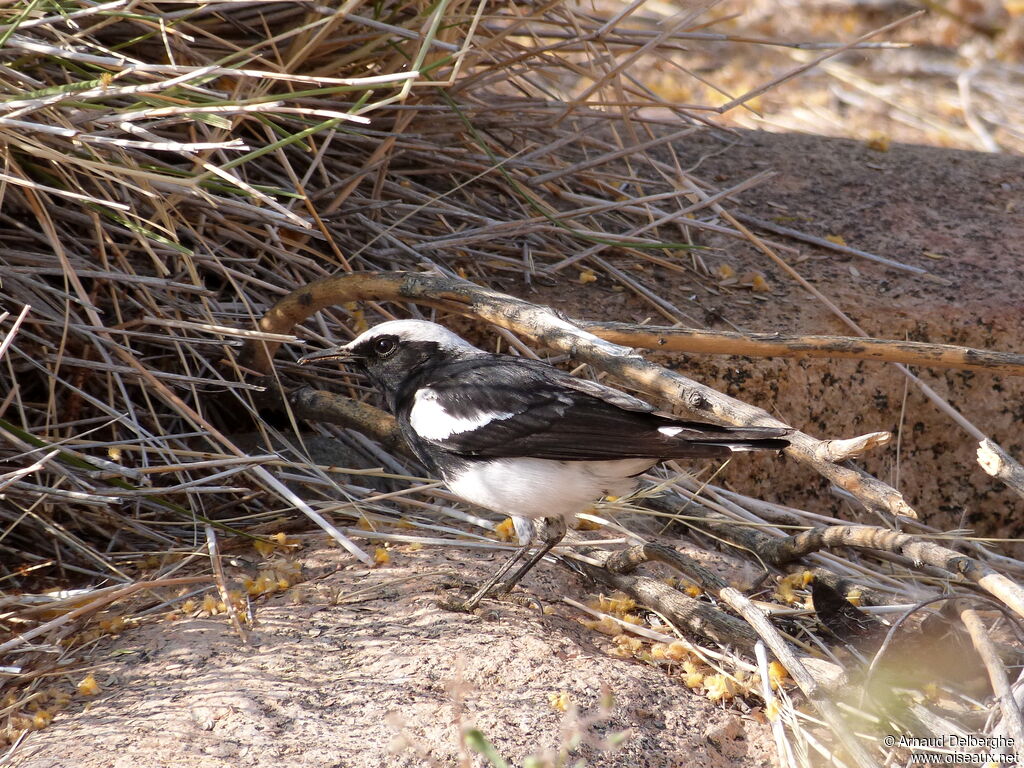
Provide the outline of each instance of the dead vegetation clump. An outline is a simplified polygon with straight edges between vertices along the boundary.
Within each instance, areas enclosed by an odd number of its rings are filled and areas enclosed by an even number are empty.
[[[344,458],[312,462],[289,412],[263,410],[283,393],[293,413],[311,405],[296,400],[295,386],[318,381],[283,358],[270,368],[257,352],[295,339],[321,344],[394,313],[471,315],[499,326],[490,343],[531,355],[521,336],[534,336],[556,352],[703,415],[732,421],[769,417],[572,330],[538,308],[477,290],[461,279],[492,286],[585,285],[598,274],[641,299],[664,325],[701,326],[700,319],[630,265],[653,264],[713,285],[726,279],[691,246],[701,230],[747,239],[779,263],[777,253],[722,207],[730,196],[768,179],[763,173],[721,190],[674,159],[671,145],[704,126],[722,105],[669,103],[636,77],[636,64],[708,42],[706,7],[667,16],[660,5],[599,7],[468,4],[157,3],[115,0],[98,4],[10,6],[0,13],[0,137],[4,149],[1,196],[0,494],[0,731],[14,754],[27,735],[97,687],[87,670],[90,650],[101,638],[187,615],[226,616],[241,638],[262,596],[290,589],[302,576],[289,533],[305,525],[298,508],[366,564],[386,564],[387,549],[368,552],[367,542],[490,548],[495,524],[457,507],[389,441],[387,417],[365,405],[331,402],[319,410],[382,439],[323,425]],[[1018,659],[989,634],[1014,628],[1024,606],[1016,582],[1024,565],[970,540],[934,543],[903,532],[914,512],[895,492],[848,462],[883,438],[831,444],[802,435],[790,454],[883,518],[882,528],[849,529],[835,519],[751,499],[715,485],[709,474],[649,477],[662,496],[622,502],[611,513],[655,514],[749,550],[773,587],[758,601],[645,539],[643,518],[634,531],[597,511],[611,543],[587,544],[583,565],[592,579],[662,606],[657,628],[598,606],[598,621],[626,623],[619,647],[654,664],[675,660],[710,699],[759,701],[776,731],[780,765],[803,765],[840,748],[848,764],[873,765],[889,751],[881,734],[969,732],[1022,735],[1005,667]],[[919,701],[911,679],[896,703],[839,696],[844,673],[861,682],[875,675],[871,655],[898,642],[873,616],[914,614],[961,599],[943,627],[979,652],[998,697],[975,708],[975,694],[952,686]],[[368,270],[409,271],[348,293],[323,294],[322,314],[259,322],[291,290],[337,274],[360,276]],[[810,614],[800,557],[839,598],[831,619]],[[691,594],[631,572],[651,560],[685,574]],[[737,106],[810,67],[806,61],[728,102]],[[272,560],[241,576],[234,556],[254,545]],[[818,46],[818,59],[868,43],[866,36]],[[762,295],[765,276],[751,273],[729,286]],[[884,267],[935,280],[921,267],[884,259]],[[700,641],[682,658],[675,624]],[[852,596],[873,610],[868,619],[845,608]],[[511,305],[533,312],[527,324],[504,312]],[[364,401],[365,383],[352,378],[347,392]]]

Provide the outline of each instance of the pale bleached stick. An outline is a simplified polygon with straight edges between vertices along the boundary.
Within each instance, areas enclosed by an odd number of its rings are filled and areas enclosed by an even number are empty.
[[[1002,715],[1002,720],[1014,743],[1013,753],[1017,756],[1018,762],[1024,748],[1024,719],[1014,697],[1004,664],[1001,660],[997,649],[989,635],[983,621],[975,609],[965,608],[960,612],[960,616],[970,636],[975,649],[985,665],[994,694],[999,702]]]
[[[986,438],[980,441],[977,456],[978,463],[987,474],[1000,480],[1024,498],[1024,468],[1012,457],[990,439]]]

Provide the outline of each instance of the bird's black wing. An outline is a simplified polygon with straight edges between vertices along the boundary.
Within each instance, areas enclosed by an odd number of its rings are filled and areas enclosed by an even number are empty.
[[[765,428],[735,428],[671,419],[652,413],[655,407],[639,399],[597,383],[581,380],[541,362],[490,355],[469,358],[442,365],[418,380],[416,389],[406,394],[398,408],[399,419],[414,430],[419,439],[453,453],[480,458],[529,457],[559,460],[602,460],[628,458],[670,458],[726,456],[737,446],[778,450],[785,447],[784,430]]]

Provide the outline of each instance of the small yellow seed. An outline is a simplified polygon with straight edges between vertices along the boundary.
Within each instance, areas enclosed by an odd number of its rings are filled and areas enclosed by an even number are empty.
[[[494,530],[495,534],[500,541],[508,542],[517,541],[517,536],[512,518],[507,518],[497,525]]]
[[[788,676],[788,672],[782,664],[777,661],[773,661],[769,663],[769,681],[772,689],[777,690],[785,681]]]
[[[551,707],[557,711],[561,712],[565,712],[569,709],[571,702],[569,695],[566,691],[561,691],[556,694],[549,694],[548,700]]]
[[[93,673],[89,673],[86,677],[77,684],[78,693],[85,696],[93,696],[98,694],[101,689],[94,676]]]
[[[218,601],[216,597],[212,594],[208,594],[203,598],[202,610],[209,615],[214,615],[217,613]]]
[[[751,285],[752,290],[756,292],[770,292],[771,288],[769,283],[761,273],[755,273],[752,278]]]
[[[705,690],[705,696],[712,701],[719,701],[728,700],[734,697],[736,692],[736,687],[733,681],[723,674],[717,674],[705,678],[704,682]]]
[[[689,688],[694,689],[700,687],[704,682],[704,675],[697,672],[684,673],[683,680],[684,684]]]
[[[866,145],[869,149],[880,152],[888,152],[891,144],[891,138],[886,134],[879,132],[873,132],[866,141]]]
[[[682,641],[674,641],[665,648],[664,654],[666,658],[676,661],[686,660],[690,655],[690,650]]]
[[[275,549],[273,542],[256,539],[253,543],[253,546],[257,553],[264,557],[268,557]]]

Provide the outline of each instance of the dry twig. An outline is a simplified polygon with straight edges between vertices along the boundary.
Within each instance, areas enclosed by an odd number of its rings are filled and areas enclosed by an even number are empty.
[[[776,333],[743,333],[682,328],[666,328],[607,322],[575,321],[579,328],[620,345],[647,349],[721,355],[745,355],[755,357],[770,357],[858,359],[901,363],[926,367],[978,370],[1017,376],[1024,375],[1024,355],[948,345],[857,337],[791,335]]]
[[[1007,730],[1014,741],[1015,748],[1012,753],[1019,759],[1024,750],[1024,719],[1012,692],[1006,669],[980,615],[974,608],[963,608],[960,612],[960,616],[970,636],[975,648],[985,664],[994,694],[999,704]]]

